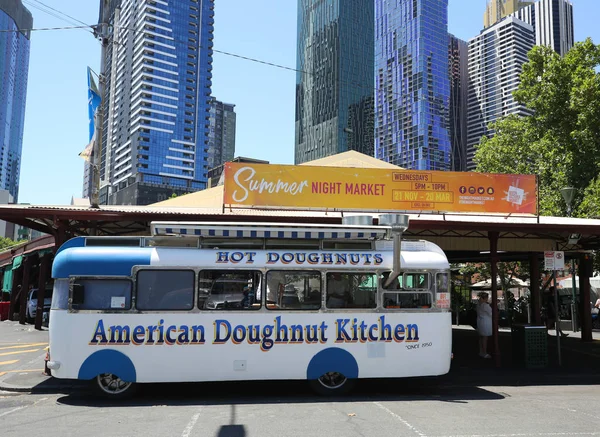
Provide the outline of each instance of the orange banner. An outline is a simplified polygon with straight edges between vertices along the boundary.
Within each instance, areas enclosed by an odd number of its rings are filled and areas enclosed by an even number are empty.
[[[537,187],[535,175],[486,174],[469,172],[419,171],[382,169],[372,169],[235,163],[225,163],[224,203],[228,205],[293,208],[314,208],[350,210],[494,213],[516,213],[537,214]]]

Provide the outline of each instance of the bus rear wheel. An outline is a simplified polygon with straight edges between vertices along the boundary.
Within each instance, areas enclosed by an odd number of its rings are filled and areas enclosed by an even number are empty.
[[[320,376],[318,379],[310,381],[311,388],[318,394],[324,396],[337,396],[346,394],[351,391],[356,381],[349,379],[342,374],[337,372],[329,372]]]
[[[106,398],[117,399],[123,399],[131,397],[136,392],[136,383],[128,382],[121,380],[117,375],[107,373],[98,375],[94,380],[93,379],[95,392],[100,395]]]

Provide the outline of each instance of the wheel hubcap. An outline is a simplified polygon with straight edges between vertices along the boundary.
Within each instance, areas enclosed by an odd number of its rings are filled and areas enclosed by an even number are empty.
[[[347,380],[345,376],[340,373],[336,372],[329,372],[319,377],[318,382],[324,387],[328,389],[335,389],[339,388],[345,384]]]
[[[104,392],[108,394],[113,395],[119,394],[124,392],[130,388],[132,384],[131,382],[126,382],[122,380],[118,377],[112,374],[102,374],[97,376],[97,381],[99,386]]]

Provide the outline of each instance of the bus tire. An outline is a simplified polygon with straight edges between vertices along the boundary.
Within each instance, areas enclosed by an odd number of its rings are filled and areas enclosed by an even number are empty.
[[[336,372],[328,372],[315,380],[311,380],[310,383],[311,389],[321,396],[339,396],[347,394],[354,388],[356,381],[352,379],[346,378],[343,374]]]
[[[114,374],[105,373],[97,375],[92,381],[92,387],[95,394],[101,397],[109,399],[127,399],[132,397],[137,391],[137,384],[132,382],[127,382],[122,380]]]

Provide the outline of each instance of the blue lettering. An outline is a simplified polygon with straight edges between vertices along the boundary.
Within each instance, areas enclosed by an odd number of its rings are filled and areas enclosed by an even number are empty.
[[[303,330],[303,329],[302,325],[292,325],[290,326],[291,336],[291,342],[300,342],[300,343],[304,341]]]
[[[181,325],[179,329],[180,333],[177,339],[177,343],[181,345],[184,345],[189,343],[189,332],[190,328],[189,327],[185,325]]]
[[[262,334],[262,339],[261,346],[260,346],[262,351],[268,351],[273,347],[274,343],[271,337],[273,333],[273,329],[274,329],[273,325],[266,325],[263,327]]]
[[[374,342],[379,341],[375,333],[374,335],[374,331],[378,329],[378,325],[376,324],[374,324],[369,327],[369,332],[368,336],[370,341]]]
[[[359,254],[350,254],[350,262],[352,265],[356,265],[360,262],[360,258]]]
[[[284,253],[281,255],[281,259],[282,263],[287,264],[291,263],[294,259],[294,255],[291,253]]]
[[[270,252],[268,253],[267,254],[267,264],[274,264],[278,262],[280,257],[278,253]]]
[[[132,341],[134,345],[140,345],[144,343],[145,337],[145,328],[141,325],[139,325],[134,328],[132,336]]]
[[[306,342],[309,343],[316,343],[319,341],[318,334],[318,326],[316,325],[306,325],[305,330],[306,336],[305,334]]]
[[[346,330],[346,326],[350,321],[350,319],[337,319],[335,323],[336,323],[336,343],[343,342],[349,342],[352,340],[351,337]]]
[[[335,264],[347,264],[347,254],[335,253],[336,260]]]
[[[244,254],[241,252],[233,252],[230,257],[232,263],[238,263],[244,258]]]
[[[110,334],[110,339],[109,344],[130,344],[130,326],[124,326],[116,325],[114,326],[110,326],[109,330]]]
[[[256,252],[246,252],[245,255],[247,259],[246,262],[248,264],[253,264],[254,262],[254,257],[256,256]]]
[[[418,325],[416,324],[409,324],[406,326],[407,336],[406,341],[412,342],[416,342],[419,341],[418,330]]]
[[[90,344],[106,344],[107,342],[104,326],[102,319],[100,319],[97,324],[92,340],[91,338]],[[100,341],[98,341],[98,337],[100,337]]]
[[[373,255],[374,259],[375,265],[379,265],[383,263],[383,258],[381,254],[375,254]]]
[[[170,334],[177,329],[175,325],[172,325],[168,327],[166,331],[166,342],[168,345],[172,345],[175,344],[176,340],[172,338],[171,338]]]
[[[396,342],[400,342],[404,341],[405,328],[404,325],[400,324],[399,324],[395,327],[394,334],[394,339]]]
[[[379,340],[387,341],[391,341],[392,339],[392,329],[390,325],[389,324],[385,324],[385,316],[381,316],[379,319],[379,336],[380,334]]]
[[[276,336],[275,341],[275,342],[280,343],[289,343],[288,330],[287,326],[281,323],[281,316],[279,316],[274,319]],[[282,335],[283,333],[283,337],[282,339]]]
[[[228,263],[229,261],[229,253],[227,252],[217,252],[217,258],[216,263]]]
[[[231,335],[231,324],[227,320],[219,319],[214,322],[215,333],[215,337],[213,343],[214,344],[222,344],[226,343],[229,339]],[[221,334],[221,329],[222,325],[224,327],[225,333]]]
[[[234,344],[239,344],[245,340],[246,336],[246,328],[242,325],[238,325],[234,328],[232,336],[232,340]]]
[[[196,325],[191,327],[192,331],[192,339],[191,343],[194,344],[204,344],[205,342],[205,331],[204,326],[200,325]],[[200,335],[198,339],[198,334]],[[187,334],[186,337],[187,339]]]

